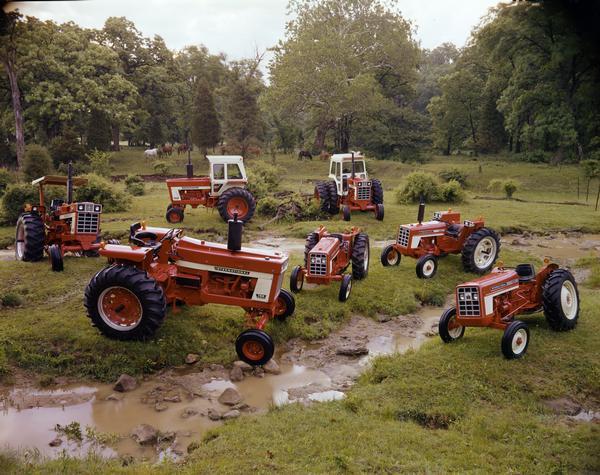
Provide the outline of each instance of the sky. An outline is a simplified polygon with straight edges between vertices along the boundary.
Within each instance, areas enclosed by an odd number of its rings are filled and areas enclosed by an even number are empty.
[[[257,49],[262,52],[284,37],[287,14],[287,0],[89,0],[85,1],[33,1],[8,3],[10,9],[18,8],[22,13],[35,16],[43,20],[50,19],[58,22],[73,21],[84,27],[101,28],[108,16],[124,16],[133,21],[138,29],[146,36],[161,35],[170,49],[180,49],[185,46],[195,44],[204,44],[213,55],[224,51],[231,60],[254,56]],[[412,21],[416,28],[416,36],[422,47],[431,49],[444,42],[452,42],[460,47],[465,44],[472,29],[498,0],[398,0],[398,8],[404,17]]]

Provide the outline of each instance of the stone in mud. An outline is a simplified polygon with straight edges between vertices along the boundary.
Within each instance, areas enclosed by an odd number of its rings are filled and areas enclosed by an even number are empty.
[[[244,374],[241,368],[237,366],[234,366],[231,370],[229,376],[231,381],[234,382],[238,382],[243,380],[244,378]]]
[[[169,431],[162,433],[162,431],[158,437],[158,442],[161,443],[166,442],[170,442],[174,441],[176,437],[176,433],[172,431]]]
[[[222,416],[219,412],[214,409],[210,408],[208,411],[207,415],[210,420],[215,421],[221,420]]]
[[[366,355],[370,352],[366,346],[359,344],[348,344],[337,348],[336,354],[346,356],[354,357]]]
[[[184,455],[185,451],[185,448],[182,442],[178,441],[178,439],[175,439],[173,443],[171,444],[170,448],[172,452],[176,455],[180,456]]]
[[[224,370],[224,366],[220,364],[216,364],[214,363],[209,365],[209,369],[212,371],[220,371]]]
[[[150,425],[146,424],[142,424],[132,429],[131,436],[138,444],[143,445],[149,445],[154,444],[157,440],[158,433],[156,429]]]
[[[196,363],[199,361],[200,357],[199,355],[190,353],[185,358],[185,363],[189,365],[191,365]]]
[[[392,320],[392,318],[390,315],[382,314],[377,314],[376,318],[379,323],[384,323]]]
[[[242,402],[242,403],[237,404],[231,408],[234,409],[241,411],[249,410],[250,408],[251,407],[247,404]]]
[[[236,367],[240,368],[243,372],[252,372],[253,368],[253,367],[245,362],[238,360],[233,363],[233,367],[236,368]]]
[[[156,412],[161,412],[165,411],[168,407],[166,404],[158,402],[159,403],[156,403],[154,408]]]
[[[582,407],[575,402],[567,398],[558,398],[560,399],[548,400],[544,401],[543,404],[550,409],[559,414],[564,414],[568,415],[573,416],[577,414],[581,411]]]
[[[185,419],[193,416],[198,414],[198,410],[195,409],[191,407],[186,407],[182,412],[180,416]]]
[[[253,372],[253,374],[255,377],[262,378],[264,377],[265,373],[264,369],[260,367],[254,367]]]
[[[223,414],[222,418],[225,420],[228,420],[238,418],[241,414],[242,413],[238,410],[234,409]]]
[[[117,395],[119,394],[111,393],[110,395],[106,397],[106,400],[109,401],[118,401],[122,400],[122,396]]]
[[[113,387],[114,391],[125,392],[134,390],[137,386],[137,380],[131,376],[126,374],[122,374],[117,381]]]
[[[177,403],[181,402],[181,397],[178,395],[174,395],[172,396],[167,396],[163,398],[163,400],[164,402]]]
[[[527,244],[521,240],[517,238],[518,239],[513,239],[511,243],[509,243],[513,246],[526,246]]]
[[[62,445],[63,442],[61,438],[57,437],[47,444],[51,447],[57,447],[61,445]]]
[[[264,366],[263,364],[263,370],[267,373],[274,374],[276,375],[281,373],[281,369],[277,363],[274,359],[270,359]]]
[[[218,399],[219,403],[230,406],[233,406],[242,402],[242,397],[236,389],[232,388],[226,388],[223,392]]]

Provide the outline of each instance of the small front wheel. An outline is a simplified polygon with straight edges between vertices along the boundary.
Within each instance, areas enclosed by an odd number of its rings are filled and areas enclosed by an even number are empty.
[[[342,279],[339,292],[339,302],[343,302],[347,301],[350,295],[352,288],[352,276],[349,274],[345,274]]]
[[[526,353],[529,341],[530,333],[527,325],[524,321],[515,320],[508,325],[505,330],[502,338],[501,347],[503,355],[508,359],[514,359],[521,358]]]
[[[52,271],[57,272],[62,272],[64,269],[63,257],[62,253],[61,248],[58,244],[54,244],[49,246],[48,251],[51,263]]]
[[[351,211],[349,206],[348,205],[344,205],[342,208],[343,218],[344,221],[350,221],[351,219]]]
[[[276,301],[275,318],[280,321],[285,321],[288,317],[292,315],[295,309],[295,300],[293,295],[289,292],[283,289],[281,289],[278,297]]]
[[[438,328],[440,337],[445,343],[449,343],[463,337],[465,331],[465,327],[457,324],[456,321],[456,307],[452,307],[444,311],[439,321]]]
[[[304,274],[302,270],[301,266],[295,266],[291,272],[290,281],[290,289],[294,292],[298,292],[302,290],[304,281]]]
[[[171,206],[167,208],[166,217],[166,219],[169,223],[174,224],[180,223],[183,221],[184,217],[184,212],[183,208]]]
[[[272,339],[269,334],[261,330],[255,329],[250,329],[241,333],[237,338],[235,344],[236,351],[239,359],[252,366],[258,366],[266,364],[272,357],[274,353],[274,344]]]
[[[384,205],[381,203],[380,203],[376,205],[375,214],[376,220],[383,221],[384,217]]]
[[[381,262],[384,267],[392,266],[396,266],[400,264],[401,259],[401,255],[396,249],[393,245],[387,245],[383,250],[381,254]]]
[[[434,277],[437,270],[438,262],[436,257],[432,254],[428,254],[418,259],[416,266],[416,271],[417,277],[424,279],[428,279]]]

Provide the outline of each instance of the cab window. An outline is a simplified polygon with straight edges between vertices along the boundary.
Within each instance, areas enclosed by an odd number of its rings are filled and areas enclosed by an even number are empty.
[[[336,175],[336,162],[331,162],[330,169],[330,174]]]
[[[227,167],[227,173],[228,179],[242,179],[242,173],[240,168],[238,164],[228,164]]]
[[[355,173],[363,173],[364,171],[364,163],[361,161],[355,161]],[[343,173],[346,174],[351,174],[352,172],[352,162],[344,162],[343,167]]]
[[[214,164],[213,167],[213,178],[219,180],[221,180],[225,178],[225,174],[224,165],[222,164]]]

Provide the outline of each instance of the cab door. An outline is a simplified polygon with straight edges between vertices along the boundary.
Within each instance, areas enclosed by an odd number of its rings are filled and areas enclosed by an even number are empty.
[[[226,181],[225,164],[221,163],[213,163],[211,167],[210,173],[211,183],[211,194],[218,194],[219,190],[222,188]]]

